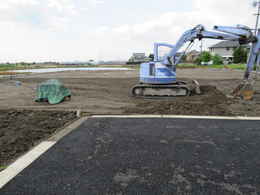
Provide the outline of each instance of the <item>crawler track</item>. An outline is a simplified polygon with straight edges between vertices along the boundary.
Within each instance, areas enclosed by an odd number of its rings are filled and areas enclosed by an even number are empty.
[[[143,97],[141,98],[150,97],[148,98],[157,97],[179,97],[188,96],[191,94],[191,90],[189,86],[184,82],[178,82],[173,84],[167,85],[157,85],[141,84],[137,85],[132,88],[132,96],[135,97]]]

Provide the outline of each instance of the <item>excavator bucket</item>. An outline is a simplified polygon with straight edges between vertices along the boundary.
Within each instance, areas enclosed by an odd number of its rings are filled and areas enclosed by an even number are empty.
[[[235,97],[239,97],[245,100],[252,100],[255,92],[254,93],[254,89],[253,85],[254,81],[244,80],[246,81],[244,81],[238,85],[232,93],[232,96]]]
[[[193,93],[197,94],[198,95],[202,94],[201,93],[200,85],[198,81],[197,80],[193,80],[192,83],[191,87],[192,85],[192,89]]]

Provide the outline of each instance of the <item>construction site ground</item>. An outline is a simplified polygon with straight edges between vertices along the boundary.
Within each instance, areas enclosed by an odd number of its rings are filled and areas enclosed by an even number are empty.
[[[189,115],[209,115],[232,116],[236,115],[241,116],[260,116],[260,104],[257,98],[251,101],[235,100],[227,97],[230,93],[239,83],[243,77],[243,71],[224,69],[204,69],[178,69],[178,75],[180,80],[190,80],[194,79],[198,80],[201,85],[203,94],[189,97],[164,100],[137,99],[130,97],[130,91],[133,86],[138,83],[138,70],[120,71],[94,71],[89,72],[79,71],[55,73],[34,74],[26,75],[20,75],[10,80],[9,76],[0,78],[0,109],[45,110],[52,110],[71,111],[79,110],[88,115],[94,115],[98,114],[102,115],[113,114],[166,114]],[[72,92],[72,97],[71,101],[67,101],[57,105],[50,105],[47,103],[36,103],[34,100],[36,94],[35,90],[38,84],[49,79],[58,79],[64,83]],[[21,81],[21,86],[17,85],[16,81]]]
[[[81,110],[83,115],[111,115],[154,114],[189,115],[224,116],[260,116],[260,100],[257,96],[251,101],[246,101],[238,99],[233,99],[228,96],[233,89],[240,83],[243,76],[243,71],[225,69],[221,70],[220,69],[182,69],[178,70],[179,79],[189,81],[195,78],[201,84],[202,94],[183,98],[161,99],[152,100],[150,99],[136,99],[130,96],[130,91],[133,86],[138,83],[138,70],[135,69],[127,71],[94,71],[89,72],[83,71],[52,73],[18,75],[15,77],[4,76],[0,77],[0,171],[20,156],[43,140],[45,140],[76,119],[75,111]],[[71,100],[63,102],[57,105],[50,105],[47,103],[38,103],[34,102],[37,85],[49,79],[57,79],[63,82],[67,88],[71,89],[72,95]],[[228,136],[224,135],[219,139],[229,140]],[[208,140],[200,139],[201,143],[208,142]],[[148,136],[146,142],[150,142]],[[241,157],[237,155],[238,160]],[[129,127],[132,125],[128,123]]]

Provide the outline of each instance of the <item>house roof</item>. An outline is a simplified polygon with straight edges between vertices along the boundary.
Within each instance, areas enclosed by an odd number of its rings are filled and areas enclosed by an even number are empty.
[[[187,55],[199,55],[201,52],[194,50],[193,50],[189,52],[188,51]]]
[[[208,48],[235,48],[240,46],[239,42],[237,41],[222,41],[218,43],[214,45],[213,45],[210,47]]]

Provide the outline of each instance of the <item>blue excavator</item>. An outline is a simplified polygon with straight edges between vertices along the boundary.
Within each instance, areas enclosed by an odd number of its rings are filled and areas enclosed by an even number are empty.
[[[196,27],[185,32],[180,38],[175,45],[173,45],[166,43],[154,43],[154,57],[153,61],[141,64],[140,69],[140,83],[132,88],[132,95],[135,97],[146,97],[150,98],[157,97],[169,97],[188,96],[193,93],[200,94],[199,83],[195,80],[189,83],[182,81],[178,81],[176,78],[176,67],[180,62],[186,51],[194,44],[195,40],[210,39],[220,40],[237,41],[242,45],[245,44],[250,44],[251,46],[250,54],[243,80],[239,86],[234,91],[234,93],[239,94],[247,85],[247,89],[251,79],[251,72],[253,71],[255,64],[259,67],[260,59],[260,31],[256,36],[249,27],[242,25],[238,25],[234,27],[226,26],[214,26],[214,31],[207,31],[203,25],[197,25]],[[170,49],[169,53],[162,57],[159,56],[159,47],[166,47]],[[180,49],[187,44],[187,48],[184,52],[180,52]]]

